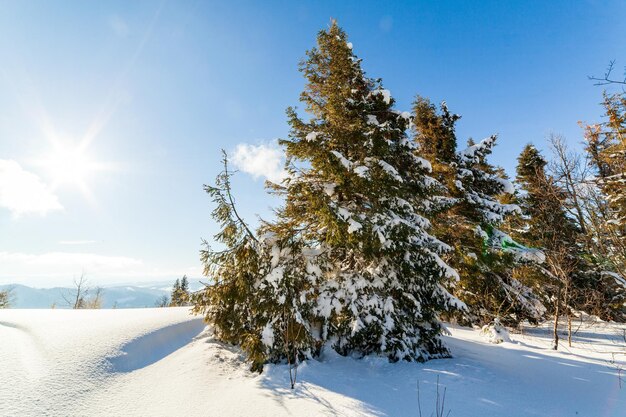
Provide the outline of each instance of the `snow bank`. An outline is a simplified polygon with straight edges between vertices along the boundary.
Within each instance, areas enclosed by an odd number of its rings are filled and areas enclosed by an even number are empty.
[[[600,322],[584,322],[574,337],[574,347],[555,352],[550,349],[551,325],[524,329],[523,334],[510,334],[511,343],[491,344],[476,330],[449,325],[451,335],[443,337],[454,357],[422,364],[401,362],[393,364],[383,358],[371,357],[360,360],[342,357],[331,351],[325,351],[320,361],[312,360],[300,365],[296,389],[290,391],[287,365],[267,365],[262,375],[250,373],[239,349],[216,341],[208,329],[198,335],[203,325],[184,308],[76,311],[38,310],[0,310],[0,416],[70,415],[80,416],[416,416],[418,380],[423,414],[429,416],[434,409],[437,378],[446,392],[445,408],[455,417],[524,416],[622,416],[626,405],[626,388],[620,388],[619,368],[626,366],[625,355],[615,355],[615,362],[610,352],[626,351],[620,336],[626,326]]]
[[[115,380],[116,372],[127,372],[153,364],[187,343],[204,328],[203,322],[189,315],[188,308],[163,308],[157,309],[71,310],[0,310],[0,387],[0,416],[85,415],[100,415],[107,414],[99,410],[104,404],[97,406],[93,413],[82,408],[81,401],[85,400],[93,393],[108,387],[107,381]]]

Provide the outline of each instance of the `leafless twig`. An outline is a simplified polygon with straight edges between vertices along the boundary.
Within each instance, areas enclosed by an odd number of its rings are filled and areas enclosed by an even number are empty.
[[[626,71],[625,69],[624,79],[610,78],[615,68],[615,60],[611,60],[609,64],[605,73],[603,77],[588,76],[588,80],[597,81],[593,84],[599,86],[615,84],[620,85],[626,85]]]

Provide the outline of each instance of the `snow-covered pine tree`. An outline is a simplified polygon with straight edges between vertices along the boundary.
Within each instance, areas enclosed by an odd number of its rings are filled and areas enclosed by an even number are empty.
[[[529,286],[523,284],[516,276],[516,271],[520,266],[543,261],[544,257],[540,250],[529,248],[517,242],[502,229],[503,224],[513,216],[521,214],[521,208],[515,202],[513,186],[502,169],[488,163],[487,159],[496,143],[497,137],[493,135],[475,144],[470,140],[467,148],[457,153],[457,177],[455,185],[462,195],[458,208],[468,222],[475,225],[474,230],[482,241],[482,249],[470,263],[477,273],[469,273],[466,280],[461,280],[460,290],[479,306],[485,320],[484,313],[493,318],[494,314],[503,324],[516,325],[523,320],[537,321],[541,319],[547,310]]]
[[[299,230],[293,228],[294,223],[277,221],[272,223],[265,222],[260,229],[259,237],[260,258],[263,262],[264,268],[254,287],[258,305],[255,320],[263,326],[260,333],[267,360],[273,362],[286,361],[290,366],[291,389],[293,389],[296,380],[298,365],[301,360],[313,357],[319,353],[322,343],[320,338],[315,296],[321,270],[318,265],[321,255],[318,249],[311,247],[307,241],[303,240]]]
[[[230,184],[231,173],[228,169],[228,161],[224,153],[223,163],[224,169],[217,177],[215,186],[205,186],[205,190],[212,198],[216,206],[211,215],[222,228],[213,239],[224,248],[213,250],[205,240],[201,256],[204,267],[204,274],[211,280],[205,288],[193,295],[194,312],[205,315],[205,321],[213,326],[216,337],[223,341],[241,346],[252,363],[252,370],[261,371],[264,363],[285,360],[292,363],[312,354],[315,340],[310,336],[310,326],[307,321],[312,309],[307,292],[311,290],[298,273],[307,269],[299,263],[308,261],[300,255],[307,252],[288,245],[286,239],[281,240],[265,227],[257,237],[237,212]]]
[[[228,171],[228,161],[224,152],[223,164],[225,169],[216,177],[215,186],[205,185],[205,190],[211,197],[215,205],[212,215],[213,219],[220,225],[220,230],[214,237],[215,241],[224,248],[217,250],[213,249],[206,240],[200,253],[205,275],[211,280],[203,290],[195,293],[193,299],[193,313],[203,314],[207,323],[213,326],[215,336],[225,342],[240,345],[253,363],[253,369],[260,370],[266,358],[255,313],[257,308],[254,285],[262,273],[262,267],[258,240],[238,214],[233,200],[230,183],[231,172]]]
[[[496,142],[495,135],[475,144],[471,139],[466,149],[458,151],[455,124],[460,116],[450,113],[445,102],[441,103],[440,112],[428,99],[417,96],[413,108],[414,140],[418,143],[421,154],[432,162],[434,177],[446,186],[446,197],[441,198],[441,210],[435,212],[432,218],[436,235],[452,245],[455,249],[444,258],[459,272],[460,282],[450,282],[451,291],[469,306],[463,317],[474,322],[491,322],[496,316],[509,325],[524,319],[538,319],[545,310],[531,290],[513,277],[513,269],[529,255],[535,254],[514,241],[498,227],[508,216],[521,210],[517,205],[504,202],[503,198],[515,191],[502,170],[494,167],[487,162],[487,158]]]
[[[222,227],[215,238],[225,249],[214,250],[207,246],[200,254],[212,283],[194,296],[194,311],[204,314],[220,339],[243,346],[257,370],[267,361],[286,361],[292,364],[316,354],[326,342],[342,354],[383,354],[394,360],[424,360],[449,354],[438,337],[441,330],[437,315],[442,310],[455,308],[457,302],[441,284],[443,278],[457,275],[438,255],[448,247],[428,233],[429,223],[424,216],[434,206],[430,195],[438,183],[427,175],[431,164],[417,156],[415,143],[406,135],[411,116],[394,111],[392,97],[379,82],[366,77],[343,32],[334,22],[329,30],[318,33],[318,47],[308,52],[308,59],[300,66],[308,82],[301,98],[310,116],[307,120],[300,119],[294,109],[288,109],[291,138],[280,142],[286,147],[289,176],[282,184],[269,184],[272,191],[285,197],[285,206],[278,210],[276,221],[264,222],[255,235],[238,215],[232,198],[227,161],[214,186],[205,187],[217,205],[212,215]]]
[[[602,249],[611,264],[611,268],[618,271],[622,276],[626,276],[626,93],[610,94],[605,93],[603,102],[606,112],[607,121],[601,124],[586,127],[587,150],[592,167],[595,168],[596,182],[602,192],[603,201],[598,206],[604,225],[601,235],[596,237],[603,245]]]
[[[308,113],[308,119],[301,119],[293,108],[287,109],[291,130],[289,139],[280,141],[286,148],[289,176],[282,186],[275,186],[274,191],[286,196],[285,206],[278,213],[278,222],[265,226],[281,241],[296,242],[316,253],[316,264],[304,263],[301,275],[308,275],[315,286],[317,325],[312,328],[312,334],[322,342],[328,341],[341,354],[383,354],[394,360],[419,360],[448,355],[439,338],[441,329],[437,316],[438,311],[454,308],[456,300],[439,284],[444,277],[455,277],[457,273],[440,259],[439,254],[448,247],[428,233],[429,223],[425,217],[432,205],[431,196],[436,181],[427,175],[431,164],[417,156],[415,143],[407,136],[410,114],[396,111],[389,91],[382,88],[381,81],[367,78],[342,29],[334,21],[330,28],[317,34],[317,47],[309,51],[301,69],[307,81],[301,99]]]

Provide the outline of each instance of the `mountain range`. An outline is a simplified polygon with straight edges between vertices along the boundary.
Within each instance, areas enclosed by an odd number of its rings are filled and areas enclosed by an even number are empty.
[[[134,308],[153,307],[164,295],[170,297],[172,281],[160,282],[140,283],[103,287],[102,298],[102,308]],[[74,289],[68,287],[36,288],[18,284],[0,285],[0,290],[10,289],[11,293],[11,308],[52,308],[70,308],[64,298],[70,298],[74,293]],[[196,291],[204,286],[199,282],[190,280],[190,291]]]

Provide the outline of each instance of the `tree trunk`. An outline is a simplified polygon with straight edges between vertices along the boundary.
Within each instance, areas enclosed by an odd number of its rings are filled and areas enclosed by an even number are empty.
[[[570,285],[570,280],[568,276],[566,283],[563,300],[563,304],[566,311],[567,322],[568,330],[568,346],[571,347],[571,340],[572,336],[571,331],[571,311],[569,299]]]
[[[572,315],[570,309],[568,309],[567,317],[568,327],[568,346],[571,347],[572,345]]]
[[[559,337],[558,334],[559,312],[560,313],[559,309],[560,303],[560,291],[561,293],[560,287],[557,292],[556,302],[555,309],[554,317],[553,340],[553,350],[558,350]]]

